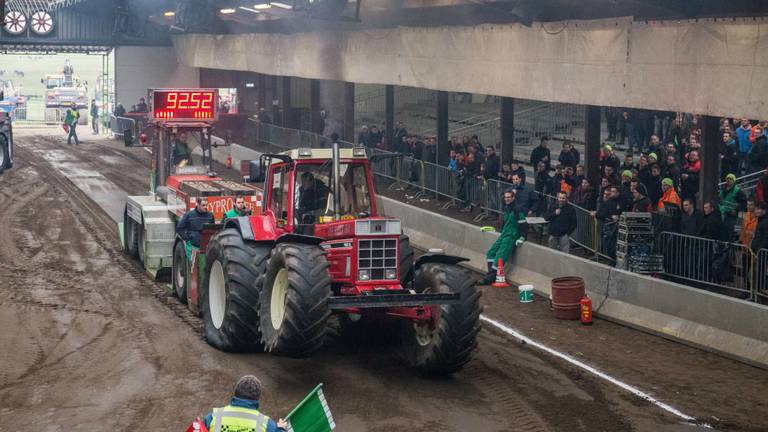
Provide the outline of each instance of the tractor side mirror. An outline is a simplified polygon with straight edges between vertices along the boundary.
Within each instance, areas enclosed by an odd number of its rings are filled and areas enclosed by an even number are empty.
[[[249,164],[249,182],[254,183],[264,182],[264,166],[261,160],[251,160]]]

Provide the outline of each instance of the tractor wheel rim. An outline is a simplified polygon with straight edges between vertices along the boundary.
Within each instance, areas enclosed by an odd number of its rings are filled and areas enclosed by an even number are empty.
[[[208,301],[209,305],[211,319],[213,324],[216,329],[220,329],[223,323],[226,304],[225,280],[222,264],[217,260],[212,265],[209,283]]]
[[[288,279],[288,270],[282,267],[278,272],[274,280],[272,288],[270,307],[270,314],[272,326],[275,330],[279,330],[282,324],[285,315],[288,289],[289,284]]]
[[[176,268],[176,287],[180,288],[184,287],[185,280],[184,269],[184,264],[185,266],[184,259],[185,257],[181,256],[181,254],[177,254],[176,261],[177,261],[175,266]]]
[[[430,327],[429,323],[422,323],[420,324],[414,323],[414,329],[416,342],[423,347],[428,346],[432,341],[434,331]]]

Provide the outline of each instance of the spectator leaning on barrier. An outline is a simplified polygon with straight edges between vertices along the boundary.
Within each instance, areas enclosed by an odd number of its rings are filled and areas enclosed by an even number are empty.
[[[681,234],[692,236],[698,236],[701,230],[702,224],[702,214],[695,208],[695,204],[691,198],[687,198],[682,202],[681,229]]]
[[[739,236],[739,243],[746,246],[750,246],[754,236],[757,224],[757,219],[755,212],[756,203],[754,198],[749,198],[747,201],[747,206],[743,216],[743,219]]]
[[[548,229],[549,233],[549,247],[558,250],[562,252],[569,253],[570,247],[570,236],[577,227],[577,223],[575,209],[567,202],[567,195],[563,192],[557,193],[557,203],[556,207],[548,211],[545,218],[549,223]]]
[[[515,192],[515,202],[518,209],[523,212],[524,215],[531,216],[535,214],[538,210],[538,197],[536,193],[529,190],[518,175],[514,174],[512,177],[512,186],[509,188]]]
[[[486,149],[485,172],[483,174],[486,180],[491,179],[497,178],[499,173],[501,169],[500,166],[501,162],[499,157],[496,153],[494,147],[489,145]]]
[[[734,232],[734,228],[738,219],[738,213],[746,208],[746,196],[739,186],[735,184],[736,178],[735,174],[729,173],[726,177],[726,183],[719,193],[719,209],[721,213],[726,231],[729,234],[727,240],[731,240]]]
[[[571,201],[578,206],[590,211],[594,211],[596,207],[595,197],[595,193],[594,189],[587,178],[582,178],[579,188],[576,188],[571,196]]]
[[[703,206],[704,216],[703,215],[702,225],[699,236],[707,239],[719,241],[727,241],[727,237],[719,210],[717,208],[712,201],[706,201]]]

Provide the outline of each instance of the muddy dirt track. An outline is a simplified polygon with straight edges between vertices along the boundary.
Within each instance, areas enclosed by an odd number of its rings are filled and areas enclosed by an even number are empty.
[[[126,430],[183,431],[191,419],[227,402],[233,382],[245,372],[260,375],[266,387],[262,409],[274,417],[287,413],[317,382],[322,382],[340,431],[630,431],[700,430],[602,380],[485,326],[474,358],[463,371],[445,379],[426,379],[401,366],[394,346],[357,346],[332,335],[320,354],[310,359],[285,359],[263,354],[236,355],[220,352],[208,346],[200,335],[200,322],[120,251],[112,215],[122,209],[125,194],[141,194],[147,187],[149,155],[141,149],[125,149],[117,142],[83,136],[87,142],[76,148],[67,146],[58,130],[17,130],[17,151],[16,166],[0,178],[0,431],[121,431]],[[575,323],[553,322],[541,301],[522,308],[510,293],[485,291],[486,313],[557,349],[566,351],[652,394],[687,413],[722,430],[766,430],[767,372],[602,321],[587,330]]]

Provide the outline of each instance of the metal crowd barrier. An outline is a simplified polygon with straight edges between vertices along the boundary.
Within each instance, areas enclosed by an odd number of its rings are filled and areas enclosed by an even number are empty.
[[[125,131],[130,130],[133,137],[137,137],[139,132],[137,129],[137,125],[135,119],[131,118],[123,117],[117,117],[113,115],[110,115],[110,123],[109,121],[110,130],[113,136],[119,139],[124,139]]]
[[[708,288],[715,288],[728,292],[735,292],[739,297],[754,299],[754,289],[752,277],[752,270],[755,260],[754,254],[749,247],[736,243],[723,242],[669,232],[662,232],[658,237],[654,248],[664,256],[664,275],[671,278],[686,281],[690,285]]]
[[[754,290],[755,300],[764,304],[768,302],[768,249],[760,249],[756,255],[753,268],[754,268],[754,274],[753,278],[754,282]]]

